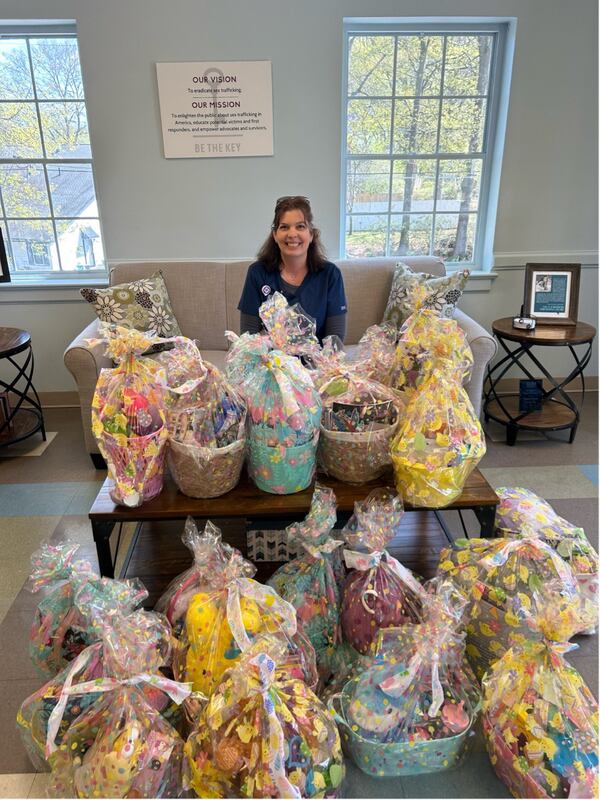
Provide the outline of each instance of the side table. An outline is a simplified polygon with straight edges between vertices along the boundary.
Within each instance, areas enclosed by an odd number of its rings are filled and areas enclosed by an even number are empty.
[[[34,365],[34,361],[30,335],[27,331],[8,327],[0,327],[0,360],[6,359],[17,372],[9,383],[0,376],[0,448],[23,440],[40,430],[44,441],[46,437],[43,414],[39,397],[32,381]],[[2,374],[7,375],[3,369]]]
[[[596,329],[587,323],[579,322],[574,326],[558,326],[540,325],[531,331],[512,328],[512,317],[495,320],[492,325],[493,332],[506,355],[493,366],[489,365],[485,381],[483,410],[485,422],[491,419],[507,427],[506,441],[509,446],[515,445],[519,429],[537,431],[570,429],[569,443],[573,443],[579,420],[579,408],[564,388],[578,377],[585,393],[585,385],[583,372],[590,360]],[[552,387],[542,393],[542,409],[538,411],[519,412],[519,396],[514,394],[498,395],[497,385],[512,366],[517,366],[528,379],[536,379],[529,367],[533,364]],[[572,371],[560,382],[550,373],[532,349],[542,347],[567,347],[575,362]],[[580,357],[574,348],[579,345],[586,346]],[[516,347],[509,346],[507,342],[516,343]]]

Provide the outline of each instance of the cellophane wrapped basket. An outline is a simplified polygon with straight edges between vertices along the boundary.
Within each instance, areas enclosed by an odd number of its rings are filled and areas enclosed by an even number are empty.
[[[216,366],[202,360],[199,350],[193,341],[184,338],[175,340],[175,347],[154,357],[165,368],[168,390],[167,424],[170,436],[167,451],[167,460],[173,479],[182,493],[192,497],[207,498],[219,496],[233,489],[239,480],[245,456],[246,440],[245,430],[246,412],[244,401]]]
[[[220,530],[208,520],[202,535],[198,532],[192,519],[188,518],[184,540],[194,554],[194,566],[173,582],[155,607],[163,612],[172,623],[177,639],[173,659],[173,669],[176,679],[192,682],[194,692],[209,697],[218,685],[225,670],[234,664],[256,636],[268,632],[281,638],[290,652],[298,655],[298,663],[302,665],[301,678],[316,685],[315,654],[305,638],[297,634],[296,614],[293,607],[279,597],[273,589],[252,579],[257,569],[235,549],[222,541]],[[193,715],[192,703],[186,703],[189,713]]]
[[[572,524],[557,514],[548,502],[531,491],[520,487],[500,487],[495,489],[500,501],[496,509],[495,526],[495,536],[512,538],[537,537],[551,546],[573,569],[581,592],[598,612],[598,555],[586,537],[583,529]],[[583,633],[591,634],[596,632],[598,626],[594,625]]]
[[[299,303],[289,305],[287,300],[281,292],[275,292],[259,307],[259,315],[271,341],[273,348],[294,356],[310,358],[320,353],[320,345],[316,333],[316,321],[306,313]]]
[[[302,554],[281,566],[271,577],[267,583],[294,607],[303,631],[314,647],[321,676],[324,681],[328,676],[329,670],[328,661],[334,647],[340,640],[340,587],[345,574],[339,548],[343,541],[331,538],[331,533],[336,521],[336,499],[332,490],[316,483],[308,515],[302,522],[294,523],[286,529],[289,539],[301,546]]]
[[[427,598],[425,590],[412,573],[386,551],[386,547],[396,536],[404,512],[401,499],[393,490],[380,488],[372,491],[364,500],[355,503],[353,516],[341,533],[350,549],[343,550],[345,565],[350,569],[342,589],[341,620],[343,636],[359,653],[366,654],[382,628],[397,627],[408,622],[414,624],[422,621],[422,601]]]
[[[44,542],[31,557],[32,571],[27,585],[31,592],[45,591],[36,609],[30,632],[29,652],[33,663],[44,676],[51,677],[57,674],[87,646],[98,639],[99,632],[86,610],[86,599],[91,595],[95,596],[97,604],[103,604],[108,614],[117,610],[124,614],[131,611],[147,597],[147,592],[138,579],[122,581],[99,577],[88,561],[74,558],[80,545],[67,539],[56,543]]]
[[[435,316],[426,316],[431,332],[431,346],[435,356],[431,361],[430,370],[416,391],[412,395],[391,447],[392,459],[398,492],[413,506],[436,508],[447,506],[461,495],[466,480],[485,453],[485,441],[482,429],[469,398],[462,385],[466,373],[470,370],[473,360],[472,352],[463,333],[453,320],[444,320],[441,327],[441,320]],[[449,323],[453,326],[453,336],[447,337]],[[427,312],[422,311],[419,318],[424,317]]]
[[[348,355],[348,360],[355,368],[358,373],[363,377],[389,387],[395,386],[395,377],[396,351],[399,333],[397,328],[391,322],[384,322],[378,325],[371,325],[365,332],[351,354]]]
[[[308,371],[297,358],[273,348],[269,336],[244,334],[234,340],[235,334],[228,334],[233,341],[227,356],[227,374],[230,381],[239,391],[246,402],[248,414],[248,474],[259,488],[270,493],[287,494],[303,490],[311,483],[315,472],[321,410],[320,399]]]
[[[438,576],[453,579],[471,601],[467,624],[467,654],[478,678],[515,642],[521,643],[536,634],[513,611],[514,598],[518,598],[524,607],[532,608],[534,603],[542,603],[544,607],[532,609],[535,614],[545,614],[545,607],[552,608],[557,595],[570,604],[575,632],[582,632],[592,624],[594,610],[580,591],[572,569],[549,545],[538,539],[530,537],[522,540],[506,539],[456,539],[453,547],[441,550]]]
[[[578,618],[573,616],[570,604],[564,604],[560,595],[556,595],[554,604],[550,606],[535,601],[529,609],[519,598],[514,598],[512,613],[523,618],[535,633],[534,637],[515,644],[487,672],[483,681],[483,728],[487,747],[494,770],[515,797],[558,798],[598,798],[598,703],[581,676],[565,659],[565,653],[578,646],[567,642],[578,628]]]
[[[247,797],[266,798],[337,797],[343,780],[344,768],[339,736],[334,722],[323,705],[308,686],[281,667],[281,659],[286,657],[281,643],[264,637],[242,655],[241,660],[223,676],[223,681],[200,714],[197,727],[185,745],[187,781],[198,797]]]
[[[165,448],[168,436],[165,413],[164,375],[160,375],[154,360],[139,358],[145,351],[161,340],[135,330],[113,325],[100,324],[100,336],[108,340],[106,352],[119,365],[114,369],[103,369],[98,378],[91,409],[92,429],[102,455],[106,461],[111,484],[110,495],[116,504],[136,507],[158,495],[163,487]]]
[[[473,727],[480,705],[480,694],[476,679],[464,657],[464,635],[456,618],[446,612],[442,604],[434,598],[423,623],[380,630],[377,653],[372,665],[349,681],[340,693],[330,698],[328,705],[340,728],[344,750],[361,770],[374,777],[383,777],[434,772],[452,768],[462,761],[473,735]]]
[[[391,466],[390,443],[396,431],[404,406],[395,392],[388,387],[362,376],[357,365],[349,363],[335,341],[336,337],[327,337],[322,352],[314,359],[316,368],[312,378],[319,390],[323,409],[318,455],[319,466],[327,473],[341,481],[361,484],[377,479]]]

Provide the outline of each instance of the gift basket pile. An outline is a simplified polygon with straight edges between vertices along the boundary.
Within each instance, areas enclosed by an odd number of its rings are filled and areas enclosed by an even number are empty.
[[[513,598],[518,597],[525,608],[530,608],[535,603],[542,603],[544,607],[552,608],[558,598],[570,607],[575,633],[582,632],[590,626],[594,610],[580,592],[574,575],[569,565],[548,545],[539,539],[529,537],[524,539],[459,539],[454,541],[454,549],[447,548],[440,552],[439,576],[453,579],[471,601],[467,629],[467,654],[479,678],[515,642],[522,642],[535,636],[535,632],[513,613]],[[535,613],[543,613],[543,608],[538,608]]]
[[[157,364],[150,359],[141,359],[142,354],[162,339],[135,330],[113,325],[100,324],[100,341],[107,341],[106,354],[118,363],[116,368],[101,370],[92,401],[92,430],[101,453],[106,461],[111,482],[110,496],[116,504],[136,507],[158,495],[163,486],[165,448],[168,436],[165,415],[164,375],[160,377]]]
[[[246,411],[244,402],[217,367],[208,362],[204,362],[196,345],[192,340],[181,337],[173,340],[175,346],[154,357],[166,370],[167,398],[167,425],[169,432],[169,442],[167,450],[167,462],[172,476],[180,491],[189,496],[201,498],[216,497],[229,491],[238,483],[244,461],[246,441],[245,432]]]
[[[476,679],[464,658],[464,633],[460,633],[460,621],[454,613],[448,613],[435,594],[429,601],[423,623],[380,630],[376,655],[371,666],[346,683],[342,691],[329,699],[328,704],[340,728],[344,750],[365,773],[378,777],[435,772],[454,767],[464,758],[473,734],[473,727],[480,705],[480,694]]]
[[[318,456],[319,465],[325,472],[342,481],[362,484],[380,477],[391,465],[390,443],[397,429],[403,406],[396,393],[386,386],[362,376],[357,365],[348,362],[335,337],[328,337],[321,352],[314,358],[315,368],[313,379],[319,391],[323,408]]]
[[[587,538],[582,528],[577,527],[558,515],[548,502],[531,491],[521,487],[499,487],[496,491],[500,501],[496,510],[495,531],[496,536],[512,538],[537,537],[551,546],[571,566],[583,596],[598,610],[598,555]],[[595,633],[595,626],[583,633]]]
[[[464,376],[470,372],[474,357],[464,335],[454,320],[442,320],[428,310],[412,315],[430,330],[430,340],[427,372],[417,390],[411,396],[391,448],[392,458],[398,492],[412,505],[436,508],[448,505],[461,494],[465,481],[485,453],[485,442],[480,423],[463,386]]]
[[[264,637],[255,642],[225,674],[220,685],[200,713],[197,726],[185,745],[187,782],[199,797],[249,797],[266,798],[337,797],[343,780],[344,768],[339,736],[334,722],[321,702],[305,683],[279,667],[281,660],[286,658],[285,649],[280,640]]]
[[[520,596],[513,600],[512,613],[522,618],[525,624],[535,633],[535,637],[514,644],[492,667],[483,680],[483,728],[490,759],[498,776],[516,797],[561,798],[589,798],[598,796],[598,704],[582,677],[565,659],[565,653],[578,646],[567,642],[577,631],[580,619],[572,614],[572,609],[558,594],[552,607],[535,600],[530,607],[524,605]]]

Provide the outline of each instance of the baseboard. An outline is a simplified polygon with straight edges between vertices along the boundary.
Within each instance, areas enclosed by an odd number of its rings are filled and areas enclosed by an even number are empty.
[[[496,387],[497,394],[518,394],[519,390],[519,383],[520,379],[516,378],[507,378],[499,380]],[[598,392],[598,386],[599,380],[598,376],[589,376],[585,378],[585,392]],[[580,379],[575,379],[566,387],[570,393],[582,393],[582,388]],[[551,384],[544,378],[544,389],[549,391]],[[564,378],[556,378],[559,383]]]
[[[46,408],[57,407],[80,407],[80,401],[78,391],[64,391],[62,392],[39,392],[39,395],[42,407]]]

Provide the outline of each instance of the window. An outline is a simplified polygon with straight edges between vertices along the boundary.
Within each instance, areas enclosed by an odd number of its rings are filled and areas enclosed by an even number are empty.
[[[416,21],[378,23],[349,20],[345,22],[345,75],[343,140],[341,252],[347,257],[368,256],[439,255],[448,263],[480,269],[491,269],[495,216],[514,36],[514,21],[475,23]]]
[[[71,28],[45,28],[21,33],[9,26],[0,28],[0,223],[12,280],[18,282],[43,282],[77,275],[79,280],[83,273],[105,274],[105,265],[99,217],[92,168],[92,159],[77,40]]]

